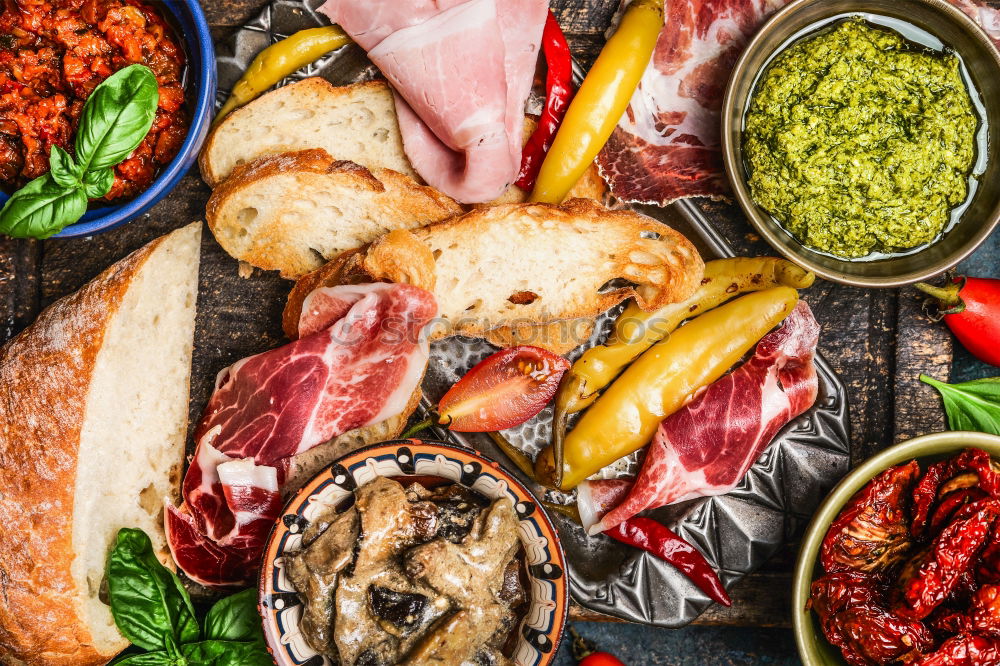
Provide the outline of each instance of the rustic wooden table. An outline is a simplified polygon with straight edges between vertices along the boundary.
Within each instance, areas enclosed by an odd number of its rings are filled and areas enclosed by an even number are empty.
[[[916,379],[920,372],[947,379],[952,360],[951,340],[945,332],[922,315],[914,291],[858,289],[820,282],[805,295],[823,326],[821,350],[849,389],[853,460],[860,461],[893,441],[945,428],[936,394]],[[43,307],[80,287],[108,265],[157,236],[201,217],[210,191],[193,170],[171,194],[146,215],[121,228],[92,238],[40,242],[0,239],[0,310],[3,341],[29,325]],[[276,276],[257,273],[249,280],[237,276],[237,265],[205,231],[201,274],[191,408],[192,420],[198,417],[218,370],[245,356],[281,343],[279,316],[289,284]],[[734,591],[732,609],[712,608],[698,620],[706,625],[785,626],[790,622],[789,599],[794,545],[788,546],[761,571],[743,580]],[[581,63],[589,67],[600,47],[618,0],[553,0],[553,4]],[[733,205],[711,204],[712,219],[724,236],[743,253],[754,256],[770,252]],[[217,41],[258,13],[267,0],[202,0]],[[599,619],[579,612],[579,619]]]

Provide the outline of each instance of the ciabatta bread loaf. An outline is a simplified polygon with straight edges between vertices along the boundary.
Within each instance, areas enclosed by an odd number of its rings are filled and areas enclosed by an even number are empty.
[[[515,204],[475,210],[461,217],[417,229],[391,232],[363,249],[351,251],[300,279],[290,294],[284,315],[285,332],[294,338],[303,299],[316,287],[355,282],[387,281],[415,284],[435,293],[441,317],[432,334],[432,340],[453,334],[480,337],[495,329],[544,324],[566,319],[589,319],[627,298],[634,297],[642,309],[654,309],[690,296],[701,281],[704,265],[694,246],[684,236],[664,224],[633,212],[611,210],[589,200],[576,199],[559,206],[539,204]]]
[[[199,222],[160,238],[118,262],[74,294],[52,304],[34,323],[0,350],[0,532],[0,664],[42,666],[104,664],[129,644],[116,629],[109,607],[99,597],[108,552],[120,527],[140,528],[149,534],[162,561],[170,563],[162,528],[163,500],[177,501],[185,447],[201,229]]]
[[[464,212],[459,204],[445,195],[393,170],[374,167],[370,169],[348,161],[337,161],[321,148],[273,155],[236,168],[230,177],[213,192],[206,209],[206,219],[219,244],[233,257],[265,270],[278,270],[283,277],[294,279],[312,270],[345,251],[361,247],[387,231],[414,228],[453,217]]]

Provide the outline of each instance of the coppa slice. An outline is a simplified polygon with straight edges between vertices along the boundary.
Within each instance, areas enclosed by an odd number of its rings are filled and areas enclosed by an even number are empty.
[[[815,403],[818,387],[813,359],[819,335],[819,326],[807,305],[801,300],[779,329],[767,335],[758,343],[754,356],[739,368],[710,385],[685,407],[668,417],[660,426],[628,496],[597,523],[588,528],[589,533],[596,534],[612,528],[643,510],[698,497],[722,494],[732,490],[782,427]]]
[[[428,356],[428,344],[422,330],[438,310],[431,293],[409,285],[371,284],[326,289],[313,295],[300,327],[307,334],[289,345],[244,359],[220,373],[215,390],[194,435],[199,446],[183,483],[184,504],[179,508],[169,507],[166,521],[171,553],[190,578],[207,585],[241,584],[253,575],[270,526],[281,509],[280,490],[294,458],[348,431],[392,418],[405,409],[424,372]]]

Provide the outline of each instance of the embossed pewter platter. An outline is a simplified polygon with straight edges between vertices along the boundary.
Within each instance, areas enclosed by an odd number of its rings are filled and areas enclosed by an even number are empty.
[[[816,359],[820,386],[816,405],[781,431],[735,490],[723,496],[697,499],[655,511],[651,514],[700,549],[717,569],[727,589],[765,563],[781,546],[799,535],[823,497],[850,468],[846,389],[821,356]],[[569,586],[573,599],[585,608],[627,620],[668,627],[681,627],[691,622],[713,603],[671,565],[602,536],[590,537],[566,516],[551,516],[565,551]],[[220,103],[260,49],[296,31],[329,23],[314,11],[324,0],[274,0],[262,13],[217,47]],[[474,365],[496,349],[481,340],[454,338],[432,344],[432,355],[423,386],[426,405],[433,404]],[[665,208],[639,207],[635,210],[664,222],[687,236],[706,260],[734,256],[734,252],[712,226],[699,206],[688,199]],[[366,58],[361,48],[349,45],[305,67],[283,83],[319,75],[338,86],[379,77],[378,71]],[[505,464],[506,470],[527,486],[535,495],[556,503],[570,503],[574,496],[545,490],[522,475],[486,435],[465,435],[432,429],[433,437],[476,450]],[[503,433],[511,443],[532,456],[548,443],[552,408],[548,408],[524,425]],[[589,340],[568,356],[572,360],[607,336],[619,308],[602,315]],[[604,473],[605,477],[635,471],[637,460],[634,456]],[[419,409],[413,421],[422,420],[426,413]]]

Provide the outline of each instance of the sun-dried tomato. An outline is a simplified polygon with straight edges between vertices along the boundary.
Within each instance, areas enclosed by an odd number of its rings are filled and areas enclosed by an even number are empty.
[[[888,469],[855,494],[831,526],[822,544],[821,563],[827,573],[852,570],[876,573],[887,571],[903,560],[912,545],[909,536],[909,496],[919,474],[919,467],[915,461]]]
[[[952,491],[943,497],[935,509],[930,519],[930,534],[936,534],[955,517],[956,512],[964,506],[988,497],[986,492],[976,487],[971,487]]]
[[[930,465],[917,484],[913,494],[913,520],[911,526],[911,534],[915,537],[923,537],[931,511],[938,498],[939,491],[945,482],[963,472],[975,472],[978,477],[978,487],[989,496],[1000,497],[1000,475],[993,466],[989,454],[981,449],[966,449],[955,457]]]
[[[970,620],[970,628],[973,633],[984,636],[1000,639],[1000,585],[983,585],[972,597]]]
[[[873,577],[866,573],[855,571],[844,571],[824,575],[812,583],[809,607],[817,613],[822,630],[831,644],[840,645],[845,642],[836,619],[838,614],[849,608],[865,605],[883,605],[885,589]]]
[[[983,548],[990,534],[997,514],[993,508],[988,505],[969,517],[954,521],[937,536],[934,541],[911,558],[904,567],[896,584],[891,591],[892,610],[902,617],[917,620],[925,618],[947,599],[959,583],[966,572],[972,569],[975,559]]]
[[[934,646],[934,639],[930,630],[922,623],[901,618],[876,605],[864,605],[844,610],[835,617],[842,641],[838,644],[846,661],[853,666],[868,666],[872,664],[889,664],[899,661],[910,661]]]
[[[917,661],[913,662],[913,666],[997,666],[1000,662],[1000,642],[996,639],[963,633],[952,637],[945,641],[937,650],[924,656]]]

